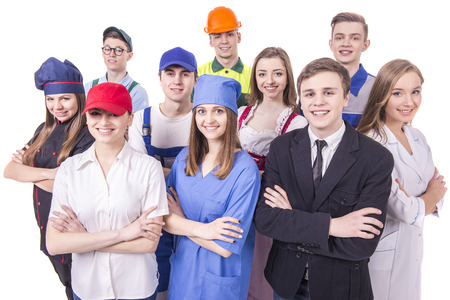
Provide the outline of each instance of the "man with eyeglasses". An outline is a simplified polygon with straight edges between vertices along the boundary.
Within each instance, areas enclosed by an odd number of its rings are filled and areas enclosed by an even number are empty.
[[[131,78],[126,69],[127,63],[133,56],[133,50],[132,41],[129,35],[122,30],[115,27],[108,27],[103,33],[103,45],[102,50],[104,62],[107,68],[105,76],[96,79],[85,84],[85,91],[87,96],[90,89],[97,84],[107,82],[120,83],[126,87],[132,98],[133,113],[149,106],[148,96],[144,88],[137,82]]]

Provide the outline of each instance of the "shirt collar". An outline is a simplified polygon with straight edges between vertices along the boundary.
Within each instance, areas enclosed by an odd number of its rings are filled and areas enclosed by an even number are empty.
[[[365,69],[364,69],[362,64],[360,64],[360,66],[359,70],[355,73],[351,79],[351,83],[350,92],[355,96],[357,96],[360,90],[366,81],[366,80],[368,76],[369,75]]]
[[[130,82],[131,84],[132,80],[131,77],[130,77],[128,72],[127,72],[125,77],[121,80],[120,84],[125,85],[123,86],[127,86]],[[107,73],[105,73],[104,80],[104,82],[108,82],[107,75]],[[99,81],[102,82],[103,82],[103,81]]]
[[[343,121],[341,126],[336,132],[324,139],[326,141],[327,145],[330,149],[334,151],[334,150],[339,144],[345,132],[346,127],[344,122]],[[311,149],[315,147],[315,141],[320,138],[314,135],[314,134],[311,130],[310,126],[308,126],[308,131],[311,145]]]
[[[390,144],[397,144],[400,142],[399,141],[392,131],[389,128],[386,124],[383,124],[383,128],[387,136],[387,143]],[[410,126],[405,124],[402,128],[409,141],[418,141],[418,136],[415,134],[410,130]]]
[[[131,147],[128,143],[126,140],[122,149],[117,156],[115,160],[115,162],[123,164],[125,168],[130,168],[130,160],[132,155],[132,151]],[[77,170],[79,170],[84,167],[84,166],[94,162],[98,163],[98,161],[95,154],[95,141],[94,143],[91,147],[81,154],[81,156],[79,164]]]
[[[244,64],[242,62],[240,58],[239,57],[237,62],[231,69],[239,73],[242,73],[244,68]],[[216,58],[215,56],[214,59],[212,63],[212,71],[215,72],[216,72],[221,70],[225,68],[220,64]]]

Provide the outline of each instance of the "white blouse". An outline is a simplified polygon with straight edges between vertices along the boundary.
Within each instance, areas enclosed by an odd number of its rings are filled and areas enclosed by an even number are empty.
[[[292,107],[285,108],[278,117],[277,122],[277,127],[273,130],[265,129],[259,132],[247,125],[248,121],[252,118],[254,112],[259,103],[255,103],[249,112],[245,120],[243,120],[242,125],[239,131],[239,137],[242,148],[248,152],[262,156],[267,156],[272,140],[280,135],[286,122],[293,111]],[[291,122],[286,132],[305,127],[308,123],[306,119],[302,116],[298,115]],[[238,121],[246,107],[244,106],[239,108],[238,113]]]
[[[62,163],[55,178],[51,211],[63,212],[60,205],[65,205],[72,209],[88,232],[100,232],[121,229],[133,222],[148,208],[157,205],[157,209],[151,213],[149,217],[154,217],[168,214],[168,209],[164,177],[160,163],[152,157],[138,152],[125,142],[124,147],[116,158],[106,178],[104,176],[95,154],[95,144],[83,153],[71,157]],[[96,251],[82,253],[74,253],[72,267],[72,286],[76,295],[83,299],[93,299],[144,298],[152,295],[155,291],[158,284],[156,258],[154,253],[116,253]]]

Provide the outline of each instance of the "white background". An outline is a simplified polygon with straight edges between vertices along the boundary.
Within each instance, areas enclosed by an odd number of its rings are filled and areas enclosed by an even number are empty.
[[[333,57],[328,45],[331,18],[339,12],[352,11],[364,15],[369,26],[370,47],[362,56],[362,62],[369,73],[375,75],[383,64],[395,58],[409,59],[421,69],[425,78],[422,106],[414,123],[425,135],[433,151],[434,161],[442,174],[450,176],[448,151],[445,147],[448,143],[449,80],[447,75],[449,67],[448,9],[443,1],[388,1],[384,0],[372,1],[268,1],[264,0],[252,1],[134,1],[130,0],[92,1],[9,1],[3,4],[0,13],[0,26],[2,34],[0,78],[3,116],[0,120],[3,138],[0,149],[0,168],[7,164],[13,151],[22,147],[31,137],[35,129],[45,118],[44,94],[34,87],[34,73],[48,57],[53,56],[61,60],[69,59],[81,70],[86,82],[103,75],[105,71],[101,51],[103,30],[112,25],[123,29],[133,38],[134,56],[127,66],[131,76],[145,87],[153,105],[161,101],[163,97],[157,75],[160,56],[166,50],[180,46],[194,53],[199,64],[210,61],[214,53],[203,30],[208,12],[217,6],[224,5],[233,9],[242,23],[242,41],[238,49],[243,62],[251,66],[255,56],[266,46],[278,46],[284,48],[290,56],[296,78],[305,64],[318,57]],[[32,204],[32,185],[0,178],[1,197],[0,222],[1,243],[0,252],[0,299],[64,299],[64,290],[46,257],[39,250],[39,232],[34,219]],[[425,231],[425,254],[423,264],[423,299],[448,299],[449,276],[444,274],[450,269],[449,246],[450,212],[444,208],[440,219],[427,217]]]

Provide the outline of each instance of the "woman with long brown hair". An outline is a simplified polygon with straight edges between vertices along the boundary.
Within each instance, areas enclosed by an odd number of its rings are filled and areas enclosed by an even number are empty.
[[[33,195],[35,215],[41,233],[41,249],[49,258],[62,283],[65,285],[67,297],[72,300],[71,278],[70,274],[71,264],[71,254],[53,256],[48,253],[45,239],[48,219],[51,203],[54,178],[59,165],[68,157],[85,151],[94,141],[86,127],[86,120],[82,113],[85,106],[85,97],[82,74],[68,59],[62,62],[52,57],[45,61],[35,75],[35,82],[37,89],[45,91],[46,119],[37,129],[33,137],[22,150],[17,150],[12,157],[12,161],[5,167],[4,176],[21,182],[30,182],[34,183]]]
[[[291,63],[288,54],[280,47],[267,47],[258,54],[253,63],[251,78],[251,93],[248,100],[248,106],[239,108],[239,138],[243,149],[247,151],[256,162],[261,174],[265,169],[265,159],[269,151],[270,144],[277,136],[296,129],[305,127],[307,123],[306,119],[298,114],[297,96]],[[256,232],[255,239],[255,249],[252,267],[248,300],[268,300],[273,298],[273,291],[264,276],[264,270],[272,243],[272,239]]]
[[[371,91],[367,105],[357,129],[383,144],[393,155],[395,164],[392,174],[392,188],[388,203],[386,221],[382,235],[376,250],[369,262],[369,268],[373,291],[376,300],[385,299],[421,299],[421,267],[423,252],[423,235],[424,217],[430,214],[437,214],[441,206],[446,189],[444,178],[438,174],[432,159],[431,151],[423,134],[417,129],[412,127],[411,123],[420,106],[422,99],[422,86],[424,79],[419,69],[408,60],[396,59],[385,64],[378,73]]]
[[[253,160],[240,146],[237,134],[237,108],[236,101],[241,92],[240,85],[236,80],[214,75],[201,75],[196,85],[193,102],[193,116],[189,146],[179,153],[167,179],[167,184],[172,195],[168,195],[170,214],[165,217],[165,230],[179,236],[175,243],[175,248],[171,258],[171,272],[168,299],[246,299],[247,295],[254,244],[254,226],[252,220],[259,192],[260,182],[259,172]]]

